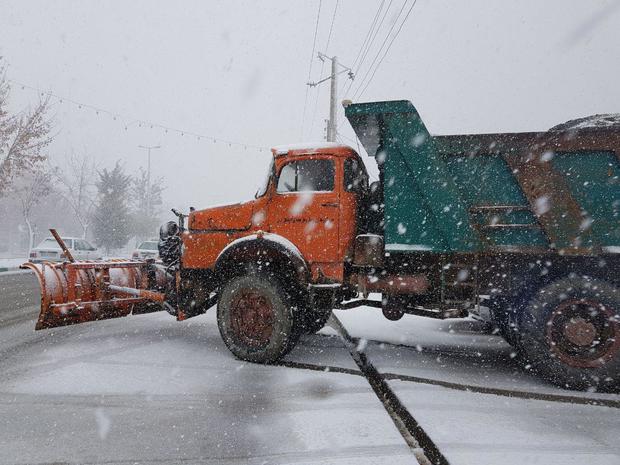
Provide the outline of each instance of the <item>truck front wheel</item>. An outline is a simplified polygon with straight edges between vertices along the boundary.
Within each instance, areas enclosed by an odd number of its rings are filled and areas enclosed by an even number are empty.
[[[521,318],[520,330],[521,338],[520,345],[528,360],[534,368],[554,383],[566,387],[579,389],[592,388],[603,388],[619,384],[620,368],[620,291],[607,282],[583,276],[577,276],[560,279],[542,288],[533,296]]]
[[[277,361],[293,348],[298,339],[298,332],[295,322],[295,309],[291,304],[292,300],[282,286],[259,274],[252,274],[234,278],[224,285],[219,297],[217,312],[218,327],[224,343],[235,356],[243,360],[259,363],[269,363]]]

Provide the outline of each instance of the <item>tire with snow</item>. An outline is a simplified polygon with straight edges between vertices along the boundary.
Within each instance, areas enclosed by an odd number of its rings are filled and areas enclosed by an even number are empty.
[[[535,370],[559,386],[576,389],[603,389],[620,384],[620,290],[608,282],[583,276],[572,276],[559,279],[541,288],[533,295],[520,319],[520,346],[527,360]]]
[[[259,274],[251,274],[234,278],[224,285],[218,301],[217,318],[219,331],[226,346],[235,356],[243,360],[259,363],[269,363],[277,361],[293,348],[299,338],[299,330],[295,320],[296,309],[288,292],[278,283]]]

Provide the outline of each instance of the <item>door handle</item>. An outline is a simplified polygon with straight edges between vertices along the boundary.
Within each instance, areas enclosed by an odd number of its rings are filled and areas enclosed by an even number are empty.
[[[335,202],[325,202],[327,203],[322,203],[321,206],[328,207],[335,207],[335,208],[339,207],[339,203]]]

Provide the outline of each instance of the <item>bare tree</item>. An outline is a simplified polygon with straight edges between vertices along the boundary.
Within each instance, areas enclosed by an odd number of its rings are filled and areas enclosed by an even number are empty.
[[[32,221],[34,207],[35,207],[48,195],[52,192],[52,173],[44,168],[40,168],[23,176],[15,182],[10,194],[19,202],[23,219],[28,229],[29,239],[29,250],[34,247],[34,240],[36,231]]]
[[[93,214],[97,192],[95,181],[96,169],[96,164],[90,156],[86,155],[79,155],[74,152],[66,158],[65,169],[56,168],[53,172],[55,178],[58,182],[59,192],[70,207],[82,230],[82,237],[86,238]]]
[[[42,151],[52,140],[50,134],[51,126],[47,114],[49,106],[49,98],[41,100],[33,109],[27,110],[11,115],[6,108],[10,92],[10,84],[6,77],[6,66],[2,62],[0,56],[0,196],[7,193],[10,187],[17,178],[23,174],[35,172],[46,158]]]

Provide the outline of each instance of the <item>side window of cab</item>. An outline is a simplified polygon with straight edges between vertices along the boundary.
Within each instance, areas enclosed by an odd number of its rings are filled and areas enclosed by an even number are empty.
[[[278,178],[277,189],[277,193],[308,192],[330,192],[334,190],[334,162],[330,159],[308,159],[304,160],[293,161],[285,165],[281,170]]]
[[[365,193],[368,188],[368,176],[364,167],[361,161],[353,158],[349,158],[345,160],[344,167],[344,188],[346,192]]]

